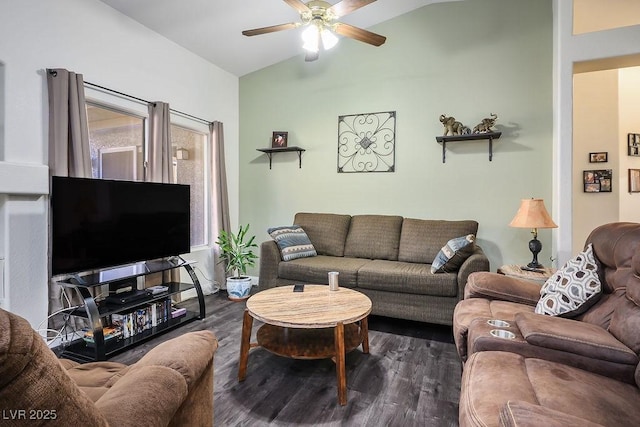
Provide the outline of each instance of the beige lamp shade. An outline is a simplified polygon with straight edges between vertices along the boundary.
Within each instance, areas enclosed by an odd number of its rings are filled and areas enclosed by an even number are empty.
[[[543,199],[538,199],[532,198],[530,199],[523,199],[515,216],[509,225],[512,227],[537,229],[542,228],[556,228],[558,227],[551,218],[544,205]]]

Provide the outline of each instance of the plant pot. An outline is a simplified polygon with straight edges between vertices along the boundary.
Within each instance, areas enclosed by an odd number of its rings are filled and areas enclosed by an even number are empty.
[[[228,298],[233,301],[241,301],[249,298],[252,284],[251,283],[251,278],[246,276],[242,276],[238,277],[231,277],[227,278],[226,283],[227,290],[228,294]]]

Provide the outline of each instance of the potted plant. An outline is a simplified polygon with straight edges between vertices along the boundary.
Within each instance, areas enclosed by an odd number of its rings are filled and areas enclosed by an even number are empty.
[[[251,286],[251,278],[245,274],[248,267],[255,266],[255,259],[258,257],[254,254],[253,249],[259,247],[254,242],[256,236],[252,236],[245,241],[249,226],[248,224],[244,227],[241,225],[237,234],[222,230],[216,243],[220,249],[221,262],[226,262],[226,272],[233,274],[226,279],[228,298],[235,301],[243,300],[249,297]]]

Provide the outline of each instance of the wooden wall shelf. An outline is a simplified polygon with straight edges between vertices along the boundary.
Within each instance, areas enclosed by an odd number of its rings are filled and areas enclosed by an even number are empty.
[[[501,132],[489,132],[487,133],[480,133],[464,135],[459,135],[437,136],[436,139],[437,142],[442,144],[442,162],[445,163],[446,157],[446,146],[447,142],[466,141],[485,140],[489,140],[489,161],[492,161],[492,143],[494,139],[499,139],[501,135]]]
[[[296,146],[291,147],[271,148],[260,148],[256,150],[266,154],[269,158],[269,168],[272,169],[272,156],[274,153],[289,152],[297,152],[299,160],[299,168],[301,168],[301,154],[306,150]]]

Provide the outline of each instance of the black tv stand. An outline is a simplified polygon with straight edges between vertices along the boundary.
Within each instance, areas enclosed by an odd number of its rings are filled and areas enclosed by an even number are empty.
[[[102,270],[85,275],[75,275],[58,283],[64,287],[77,289],[84,301],[83,306],[71,312],[71,315],[88,319],[93,335],[93,345],[89,346],[82,338],[73,341],[65,346],[60,356],[81,362],[103,361],[127,348],[137,345],[159,334],[167,332],[195,319],[203,319],[205,315],[204,295],[198,279],[191,265],[193,263],[178,257],[144,262]],[[172,318],[170,312],[167,320],[141,333],[125,338],[104,341],[103,328],[109,326],[106,321],[114,314],[125,313],[157,303],[169,302],[171,296],[195,288],[199,305],[199,312],[188,311],[180,317]],[[120,286],[130,279],[135,286],[138,277],[169,271],[176,268],[184,268],[190,276],[192,283],[185,283],[169,281],[161,283],[169,289],[159,294],[149,294],[145,298],[113,304],[103,299],[97,300],[90,290],[101,286],[115,284]]]

